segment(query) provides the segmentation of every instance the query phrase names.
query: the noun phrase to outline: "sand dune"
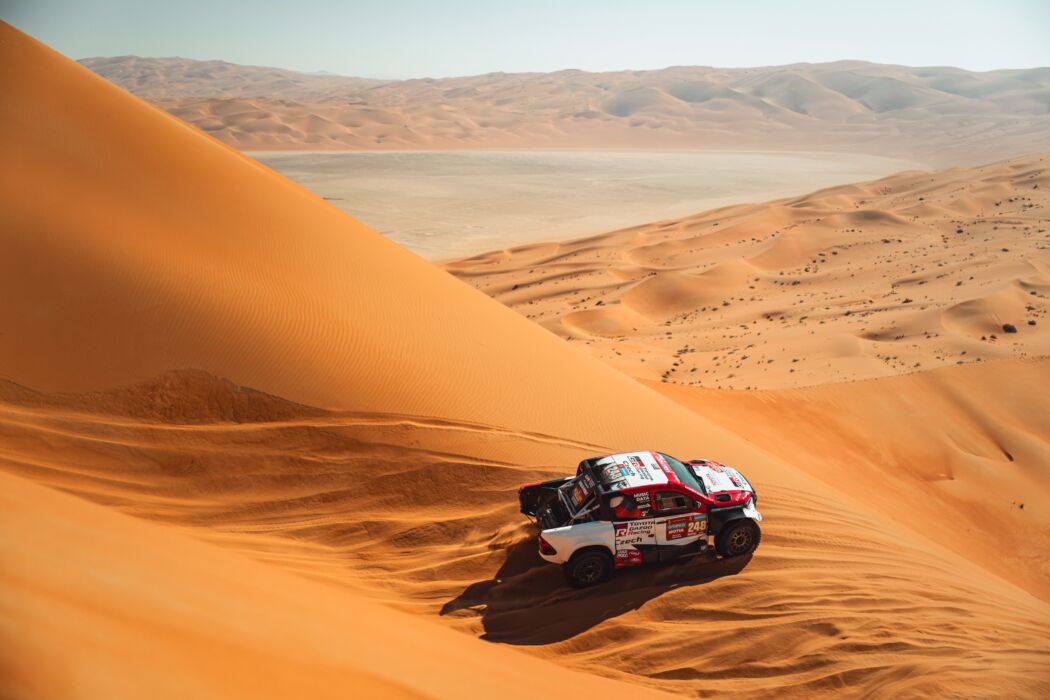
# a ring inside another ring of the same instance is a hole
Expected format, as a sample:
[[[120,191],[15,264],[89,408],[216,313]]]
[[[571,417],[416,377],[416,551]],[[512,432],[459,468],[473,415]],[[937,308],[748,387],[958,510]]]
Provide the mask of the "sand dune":
[[[551,682],[553,696],[617,692],[616,683],[573,672],[476,640],[329,586],[310,582],[190,539],[168,528],[155,527],[7,474],[0,474],[0,555],[5,563],[0,629],[4,644],[4,697],[160,697],[164,698],[289,697],[378,697],[402,699],[432,697],[534,697],[533,681],[539,675]]]
[[[944,526],[927,531],[927,535],[963,552],[984,567],[1046,599],[1050,598],[1050,517],[1050,399],[1041,388],[1050,372],[1050,359],[1005,360],[940,369],[889,378],[777,391],[738,392],[653,383],[658,390],[775,454],[788,457],[803,470],[835,485],[921,529],[933,518]]]
[[[471,77],[378,82],[230,64],[229,63],[131,57],[85,59],[82,64],[231,145],[248,150],[299,149],[609,148],[760,150],[833,150],[902,157],[937,166],[969,164],[1050,148],[1050,115],[1047,111],[1050,68],[979,73],[953,68],[916,68],[851,61],[741,69],[676,67],[663,70],[596,73],[568,70],[553,73],[511,74],[497,73]]]
[[[1050,216],[1050,155],[1039,154],[970,169],[904,173],[875,181],[833,188],[770,203],[727,207],[693,216],[548,246],[530,246],[449,262],[447,268],[466,281],[630,375],[684,385],[720,388],[783,388],[892,375],[944,366],[1006,358],[1043,357],[1050,353]]]
[[[939,489],[941,477],[908,470],[894,478],[874,456],[854,467],[872,426],[843,415],[844,433],[824,428],[824,438],[800,453],[798,434],[781,441],[750,426],[783,412],[779,404],[698,395],[703,412],[796,464],[741,446],[714,451],[758,474],[767,519],[762,549],[751,561],[704,561],[625,574],[597,591],[575,592],[563,587],[558,570],[539,562],[528,528],[514,510],[515,486],[606,447],[575,444],[567,439],[429,417],[313,410],[197,373],[174,373],[156,382],[90,395],[48,395],[7,384],[0,392],[0,460],[13,497],[30,507],[6,511],[5,533],[34,532],[73,506],[20,483],[31,480],[195,536],[236,555],[164,544],[165,565],[183,570],[161,589],[185,612],[169,623],[222,638],[221,664],[258,664],[239,630],[264,625],[268,658],[294,661],[274,682],[306,693],[297,673],[332,683],[331,688],[356,687],[360,667],[332,655],[359,648],[374,623],[438,644],[445,650],[433,659],[477,679],[477,667],[458,663],[459,653],[488,665],[476,692],[531,667],[512,658],[491,658],[428,632],[429,620],[385,616],[366,597],[576,670],[679,693],[747,692],[762,697],[805,697],[849,691],[884,696],[921,693],[1037,695],[1045,690],[1047,603],[991,575],[980,564],[996,546],[1002,551],[1001,569],[1020,562],[1031,576],[1017,582],[1045,600],[1049,593],[1035,566],[1046,566],[1038,539],[1021,548],[979,519],[1041,531],[1046,443],[1025,443],[1025,421],[995,437],[1016,468],[983,510],[955,518],[967,495]],[[55,588],[56,572],[18,565],[26,578],[5,584],[3,599],[15,601],[9,637],[35,629],[41,645],[18,644],[18,655],[69,669],[93,659],[74,644],[40,649],[51,638],[41,619],[56,614],[52,598],[26,610],[27,587]],[[135,601],[149,556],[117,556],[109,549],[107,559],[85,563],[91,581],[131,569],[126,589],[88,589],[93,600],[119,594]],[[166,657],[191,655],[178,682],[211,689],[211,675],[181,644],[156,638],[148,629],[129,632],[132,642]],[[130,522],[120,527],[96,510],[76,521],[87,539],[131,538]],[[859,411],[891,433],[893,446],[914,446],[899,458],[929,458],[900,423]],[[980,486],[959,468],[1003,463],[978,437],[973,457],[950,468],[968,489]],[[111,638],[110,616],[76,616],[78,635]],[[51,561],[66,561],[86,543],[46,541]],[[971,425],[950,412],[927,433],[966,431]],[[462,678],[450,671],[420,691],[434,698]],[[148,666],[128,683],[132,690],[167,677]],[[248,623],[261,587],[268,592],[265,622]],[[397,679],[384,656],[365,667],[380,680]],[[325,592],[272,571],[273,567],[332,586]],[[143,614],[157,624],[170,618],[147,599]],[[228,616],[213,612],[228,596],[240,601]],[[1038,408],[1032,384],[1014,400]],[[783,433],[814,426],[800,417],[783,425]],[[271,568],[269,574],[240,562],[245,553]],[[994,403],[988,426],[1009,426]],[[157,546],[132,542],[119,551],[154,551]],[[1001,502],[1020,490],[1024,511]],[[408,687],[417,691],[430,674],[428,666]],[[1027,425],[1045,431],[1045,411]],[[105,664],[94,671],[100,684],[112,670]],[[546,680],[558,677],[537,667],[531,671]],[[249,591],[234,584],[241,578],[255,582]],[[992,365],[947,370],[984,372]],[[214,646],[191,635],[191,645]]]
[[[753,431],[746,402],[739,421],[697,413],[691,399],[655,391],[341,214],[325,202],[4,25],[0,29],[0,151],[0,373],[0,529],[3,695],[95,697],[364,694],[439,697],[514,695],[634,695],[643,690],[783,697],[926,694],[1040,696],[1050,691],[1045,675],[1050,604],[1035,560],[1024,577],[1008,580],[987,564],[986,540],[976,549],[943,520],[966,494],[948,494],[929,512],[863,488],[880,463],[873,459],[858,476],[818,473]],[[767,518],[762,548],[752,559],[728,563],[711,560],[626,574],[595,592],[568,591],[555,567],[541,566],[513,499],[519,482],[563,471],[584,455],[643,445],[737,464],[758,484]],[[593,295],[699,257],[671,223],[579,242],[495,253],[451,266],[484,288],[498,265],[517,270],[507,292],[547,296],[554,285]],[[701,299],[810,250],[802,238],[774,251],[768,234],[741,255],[748,206],[709,241],[711,270],[686,269],[622,308],[619,323],[659,322],[676,289]],[[1042,405],[1028,394],[989,420],[987,433],[953,469],[967,489],[978,486],[992,436],[1019,469],[995,492],[999,500],[1039,476],[1039,422],[1015,418]],[[885,236],[902,213],[872,216],[860,211],[840,214]],[[1040,294],[1042,259],[1031,253],[1015,284]],[[1011,189],[1028,171],[1009,164],[987,187]],[[924,468],[886,484],[895,493],[937,474]],[[965,414],[941,416],[945,442],[969,425]],[[792,227],[799,206],[781,202],[770,216]],[[549,277],[546,289],[518,263],[530,255]],[[1010,210],[1011,225],[1024,226],[1031,211]],[[570,312],[549,301],[550,326]],[[643,335],[621,347],[658,345]],[[957,170],[959,189],[976,176]],[[585,255],[606,256],[604,272]],[[946,193],[935,206],[960,206]],[[992,379],[972,379],[972,395]],[[832,202],[855,191],[823,193]]]
[[[81,391],[148,379],[171,369],[194,368],[313,406],[436,415],[511,425],[548,433],[563,429],[563,420],[583,421],[596,436],[615,435],[629,420],[580,417],[588,397],[627,395],[658,412],[670,405],[614,371],[566,349],[558,339],[339,212],[319,198],[51,53],[4,77],[10,98],[0,109],[4,130],[3,206],[8,223],[0,265],[0,317],[9,329],[0,348],[0,362],[10,378],[46,390]],[[573,399],[552,403],[546,398],[579,380],[587,386]],[[68,81],[63,92],[46,87],[45,76]],[[6,51],[29,50],[25,38]],[[64,207],[51,207],[60,186]],[[50,139],[55,132],[65,135],[62,144]],[[53,210],[44,224],[40,213]]]

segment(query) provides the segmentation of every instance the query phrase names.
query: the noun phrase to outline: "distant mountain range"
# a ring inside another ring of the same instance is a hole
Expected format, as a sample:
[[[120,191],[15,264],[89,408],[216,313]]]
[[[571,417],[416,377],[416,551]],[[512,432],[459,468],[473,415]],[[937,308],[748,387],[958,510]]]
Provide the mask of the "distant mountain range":
[[[125,57],[83,59],[82,64],[109,80],[228,143],[242,149],[600,148],[859,151],[910,158],[931,165],[964,164],[1050,148],[1050,68],[974,72],[948,67],[917,68],[852,61],[759,68],[674,67],[661,70],[592,73],[570,69],[553,73],[493,74],[458,78],[385,81],[189,59]]]

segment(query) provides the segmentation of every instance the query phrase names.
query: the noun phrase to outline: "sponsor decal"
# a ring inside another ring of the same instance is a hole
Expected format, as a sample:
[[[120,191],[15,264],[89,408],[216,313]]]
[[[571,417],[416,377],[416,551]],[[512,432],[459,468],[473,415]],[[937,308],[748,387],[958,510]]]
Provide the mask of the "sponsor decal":
[[[615,565],[617,568],[627,566],[633,566],[642,564],[642,551],[633,548],[627,549],[621,549],[617,548],[615,556]]]
[[[699,515],[694,515],[690,520],[687,529],[687,536],[697,536],[706,534],[708,521],[706,517]]]
[[[651,512],[652,506],[649,492],[643,491],[631,495],[635,502],[635,503],[643,518],[651,516]]]
[[[631,546],[644,542],[648,537],[652,535],[654,528],[654,522],[651,520],[639,520],[626,522],[614,523],[614,539],[616,547]]]
[[[743,490],[753,490],[747,479],[738,471],[730,467],[724,467],[724,472],[729,475],[731,480]]]
[[[664,472],[657,468],[660,463],[649,453],[626,453],[607,457],[604,461],[599,463],[601,467],[600,478],[603,483],[613,488],[626,488],[655,483],[666,483],[668,479]]]
[[[718,491],[715,484],[714,480],[711,474],[707,473],[702,473],[700,476],[704,482],[705,488],[708,492]]]
[[[614,523],[615,566],[619,567],[636,565],[642,563],[642,552],[634,546],[644,543],[653,532],[655,523],[651,520],[645,521],[634,521]]]
[[[620,538],[638,535],[647,535],[652,533],[654,529],[654,522],[651,518],[647,520],[638,520],[614,523],[614,536],[618,542]]]
[[[689,537],[699,536],[706,532],[707,520],[703,515],[695,514],[694,515],[684,516],[669,519],[665,521],[665,536],[668,541]]]
[[[637,475],[639,479],[650,482],[654,480],[649,468],[638,455],[629,455],[625,467]],[[625,476],[630,476],[630,473]]]
[[[687,517],[670,518],[665,523],[666,528],[665,532],[667,540],[674,540],[682,538],[686,536],[687,527],[690,519]]]
[[[656,452],[651,452],[652,455],[662,470],[667,474],[672,474],[673,470],[661,454]]]
[[[728,491],[744,491],[753,490],[749,482],[737,470],[716,462],[705,462],[705,466],[694,466],[694,472],[703,482],[708,492],[713,493]]]

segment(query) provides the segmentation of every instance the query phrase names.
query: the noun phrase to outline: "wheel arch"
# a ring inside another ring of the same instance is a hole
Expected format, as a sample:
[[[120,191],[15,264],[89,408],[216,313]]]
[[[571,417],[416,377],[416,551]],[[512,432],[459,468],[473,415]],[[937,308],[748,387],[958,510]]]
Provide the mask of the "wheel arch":
[[[608,556],[611,560],[615,560],[615,554],[606,543],[594,543],[579,547],[573,551],[568,560],[587,552],[596,551],[600,552]]]
[[[742,506],[721,509],[713,509],[708,513],[709,521],[708,530],[711,535],[716,535],[726,526],[735,521],[743,519],[752,520],[749,516],[745,514]]]

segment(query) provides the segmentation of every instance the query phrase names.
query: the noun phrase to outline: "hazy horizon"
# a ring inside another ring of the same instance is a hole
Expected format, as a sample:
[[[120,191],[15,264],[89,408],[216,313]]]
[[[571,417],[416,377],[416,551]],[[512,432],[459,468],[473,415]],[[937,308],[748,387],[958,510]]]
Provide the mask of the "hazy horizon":
[[[567,7],[545,0],[527,6],[466,0],[447,7],[413,0],[374,5],[316,0],[291,6],[271,2],[210,4],[193,0],[173,6],[114,0],[95,1],[11,0],[0,9],[0,18],[75,59],[121,56],[174,57],[387,80],[457,77],[494,73],[531,73],[570,70],[601,72],[657,70],[679,66],[750,68],[853,61],[916,67],[955,67],[979,72],[1050,67],[1050,3],[1027,0],[960,4],[940,1],[922,3],[888,0],[875,14],[865,7],[813,0],[788,4],[757,0],[728,7],[720,4],[662,0],[641,8],[626,3],[585,0]]]
[[[917,65],[894,63],[884,63],[856,58],[846,58],[817,62],[799,61],[787,63],[745,66],[698,64],[680,64],[649,68],[628,67],[605,70],[590,70],[569,66],[548,71],[518,71],[496,70],[479,73],[472,73],[442,76],[420,76],[398,77],[354,74],[321,69],[315,70],[302,70],[281,65],[240,63],[222,57],[202,58],[174,55],[113,54],[73,57],[80,62],[107,59],[131,58],[161,60],[181,60],[197,62],[219,62],[246,67],[286,70],[306,75],[353,78],[382,81],[437,80],[477,77],[487,75],[522,75],[548,73],[579,72],[591,74],[613,73],[656,72],[675,69],[756,70],[797,66],[809,66],[830,65],[838,63],[859,63],[882,66],[899,66],[915,69],[956,69],[972,73],[992,73],[1006,71],[1021,71],[1050,69],[1050,64],[1020,67],[1006,67],[983,70],[973,70],[956,65],[942,64]]]

